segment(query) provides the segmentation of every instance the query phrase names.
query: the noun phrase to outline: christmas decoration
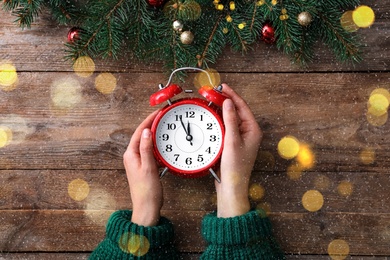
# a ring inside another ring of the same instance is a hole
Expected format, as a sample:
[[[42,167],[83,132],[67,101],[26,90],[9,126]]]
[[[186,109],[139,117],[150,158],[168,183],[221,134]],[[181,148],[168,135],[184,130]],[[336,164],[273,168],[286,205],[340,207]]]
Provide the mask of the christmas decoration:
[[[297,19],[300,25],[304,26],[308,26],[312,21],[312,15],[308,12],[302,12],[298,15]]]
[[[148,4],[154,7],[159,7],[163,5],[165,1],[166,0],[147,0]]]
[[[50,11],[54,20],[61,24],[74,27],[69,33],[66,48],[66,58],[74,62],[81,56],[88,56],[92,58],[116,58],[129,49],[132,56],[142,61],[156,61],[164,63],[164,67],[169,71],[176,68],[196,65],[206,69],[210,63],[215,63],[228,44],[235,51],[245,52],[250,46],[261,39],[267,43],[274,44],[284,54],[290,56],[293,62],[304,65],[313,60],[316,43],[321,41],[331,49],[339,60],[361,61],[361,55],[356,33],[343,29],[340,17],[347,11],[351,9],[354,22],[361,28],[369,27],[375,20],[370,7],[359,5],[359,0],[332,1],[300,0],[292,1],[262,0],[166,0],[156,0],[126,1],[122,0],[88,1],[81,5],[78,0],[42,0],[38,1],[0,1],[3,10],[12,12],[17,18],[15,22],[22,27],[29,27],[44,8]]]
[[[192,32],[188,31],[183,31],[185,32],[182,32],[180,36],[180,40],[182,43],[187,45],[192,43],[194,39],[194,36]]]
[[[276,43],[275,42],[275,31],[273,27],[272,27],[270,23],[266,23],[263,25],[262,32],[262,40],[267,43],[270,44]]]
[[[69,43],[72,43],[79,39],[80,29],[76,27],[74,27],[70,29],[67,36],[67,39]]]

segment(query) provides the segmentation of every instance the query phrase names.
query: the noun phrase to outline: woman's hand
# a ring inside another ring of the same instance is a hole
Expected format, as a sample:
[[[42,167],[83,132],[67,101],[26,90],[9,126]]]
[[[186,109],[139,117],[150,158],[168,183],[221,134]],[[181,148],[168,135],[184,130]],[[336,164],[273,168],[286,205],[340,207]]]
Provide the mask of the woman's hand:
[[[262,139],[262,133],[254,116],[249,107],[244,100],[227,85],[223,83],[223,92],[231,98],[223,102],[223,118],[226,129],[220,169],[221,183],[215,183],[217,194],[217,216],[227,218],[241,215],[247,213],[250,209],[250,204],[248,194],[249,181],[257,155],[258,150]]]
[[[159,176],[157,164],[153,154],[153,149],[152,134],[150,128],[154,119],[157,115],[157,111],[147,117],[138,127],[135,131],[131,139],[127,149],[123,157],[124,164],[129,185],[133,209],[132,217],[131,221],[136,224],[144,226],[152,226],[157,225],[160,217],[160,213],[163,203],[163,191]]]

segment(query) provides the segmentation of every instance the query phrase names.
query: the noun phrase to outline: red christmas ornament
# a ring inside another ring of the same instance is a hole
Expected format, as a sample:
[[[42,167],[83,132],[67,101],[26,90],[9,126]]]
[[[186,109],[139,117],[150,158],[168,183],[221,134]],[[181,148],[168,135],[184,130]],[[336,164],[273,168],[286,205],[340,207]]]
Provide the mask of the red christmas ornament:
[[[147,0],[148,4],[154,7],[159,7],[163,5],[165,1],[166,0]]]
[[[262,40],[267,43],[270,44],[271,44],[275,43],[276,39],[275,38],[275,31],[271,24],[270,23],[266,23],[263,25],[262,32]]]
[[[67,39],[69,43],[72,43],[79,39],[80,35],[80,29],[76,27],[74,27],[70,29],[67,36]]]

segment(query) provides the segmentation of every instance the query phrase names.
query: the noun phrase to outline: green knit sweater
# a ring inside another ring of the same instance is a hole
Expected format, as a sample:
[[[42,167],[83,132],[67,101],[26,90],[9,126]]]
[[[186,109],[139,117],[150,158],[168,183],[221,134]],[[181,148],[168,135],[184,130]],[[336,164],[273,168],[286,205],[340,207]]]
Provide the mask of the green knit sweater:
[[[253,210],[244,215],[231,218],[217,218],[216,214],[212,213],[205,216],[202,222],[202,234],[208,245],[200,259],[275,259],[273,260],[285,259],[283,252],[280,249],[272,234],[270,221],[265,215],[263,211],[255,211]],[[178,259],[178,255],[173,244],[174,236],[173,225],[168,219],[161,217],[158,225],[150,227],[140,226],[130,222],[132,211],[123,210],[113,213],[108,222],[106,230],[106,237],[98,246],[91,255],[89,259],[100,259],[104,260],[109,259]]]

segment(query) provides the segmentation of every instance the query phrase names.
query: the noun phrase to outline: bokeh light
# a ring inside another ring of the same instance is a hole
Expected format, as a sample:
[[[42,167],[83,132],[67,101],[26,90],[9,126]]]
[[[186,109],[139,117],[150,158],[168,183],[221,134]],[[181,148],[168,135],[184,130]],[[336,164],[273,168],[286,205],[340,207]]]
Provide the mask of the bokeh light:
[[[136,234],[129,232],[125,232],[120,238],[118,242],[120,249],[126,253],[131,254],[138,257],[144,256],[149,250],[150,248],[150,243],[148,239],[145,236]]]
[[[8,145],[12,139],[12,130],[6,126],[0,126],[0,148],[4,147]]]
[[[252,200],[256,201],[260,201],[264,196],[265,195],[265,191],[264,187],[259,184],[253,183],[249,188],[249,196]]]
[[[319,191],[315,190],[310,190],[306,192],[305,193],[302,198],[302,204],[305,209],[311,212],[313,212],[317,211],[321,209],[324,203],[324,199],[322,194]]]
[[[373,148],[369,147],[362,149],[359,156],[362,163],[366,165],[367,165],[371,164],[375,162],[375,150]]]
[[[297,156],[299,151],[300,145],[298,139],[292,136],[285,136],[279,141],[277,149],[280,156],[285,159],[292,159]]]
[[[304,169],[309,169],[313,167],[315,163],[315,156],[312,150],[309,145],[301,143],[299,149],[296,159],[300,166]]]
[[[55,108],[63,110],[67,110],[72,108],[76,106],[82,99],[82,95],[81,91],[82,89],[81,85],[78,80],[71,77],[66,77],[60,79],[53,82],[51,88],[51,94],[52,104]]]
[[[113,74],[111,73],[102,73],[98,75],[95,80],[95,88],[100,92],[103,94],[111,94],[115,89],[117,85],[117,80]]]
[[[273,170],[275,166],[275,159],[272,153],[268,151],[259,150],[257,155],[256,162],[256,168],[258,168],[260,170]]]
[[[348,32],[354,32],[358,30],[359,28],[354,22],[352,17],[353,13],[354,12],[350,10],[345,12],[344,12],[340,19],[340,23],[344,30]]]
[[[73,69],[74,71],[78,76],[86,78],[91,76],[94,73],[95,69],[95,64],[93,60],[90,57],[86,56],[80,56],[75,62],[73,65]]]
[[[357,26],[361,28],[365,28],[369,27],[374,23],[375,19],[375,14],[373,10],[368,6],[364,5],[361,5],[354,10],[352,16],[354,22]]]
[[[350,196],[353,192],[354,188],[353,184],[351,182],[344,180],[345,181],[341,181],[338,186],[337,189],[339,195],[346,197]]]
[[[349,244],[344,240],[340,239],[336,239],[332,241],[331,241],[328,246],[328,253],[330,257],[334,260],[342,260],[346,258],[349,254],[350,250],[349,248]]]
[[[201,72],[197,73],[194,79],[194,86],[198,89],[200,89],[202,87],[208,87],[213,88],[221,84],[220,74],[214,69],[209,69],[211,68],[207,69],[206,68],[206,72]],[[211,83],[210,81],[211,79]]]
[[[287,171],[287,176],[292,180],[297,180],[301,178],[303,174],[303,170],[302,166],[298,163],[297,162],[293,162],[292,164],[288,166]]]
[[[259,203],[256,207],[256,209],[258,212],[261,211],[263,211],[263,212],[260,213],[264,214],[262,213],[265,212],[266,216],[268,216],[271,212],[271,206],[270,204],[266,202],[261,202],[263,203]]]
[[[3,134],[3,138],[6,138],[6,143],[4,139],[5,145],[9,145],[14,144],[12,145],[20,144],[25,141],[27,136],[35,132],[36,130],[34,125],[30,124],[29,120],[14,114],[8,114],[4,115],[0,115],[0,120],[1,124],[0,126],[2,129]],[[4,135],[5,132],[7,136]]]
[[[89,194],[90,190],[89,185],[85,180],[81,179],[77,178],[79,179],[72,180],[68,185],[68,194],[73,200],[77,201],[81,201],[85,199]]]
[[[84,212],[85,216],[89,218],[94,224],[101,226],[105,226],[111,214],[115,211],[116,205],[116,201],[113,197],[105,188],[98,185],[95,182],[93,187],[94,188],[90,187],[90,191],[87,197],[84,202],[85,208]]]
[[[3,60],[4,61],[0,61],[0,88],[5,91],[11,91],[15,89],[17,85],[18,81],[18,77],[17,72],[15,66],[11,63],[7,61]]]
[[[371,125],[376,126],[380,126],[385,125],[388,119],[388,112],[390,101],[390,96],[389,92],[385,89],[381,88],[377,88],[372,91],[368,100],[367,105],[367,111],[366,116],[367,120]]]

